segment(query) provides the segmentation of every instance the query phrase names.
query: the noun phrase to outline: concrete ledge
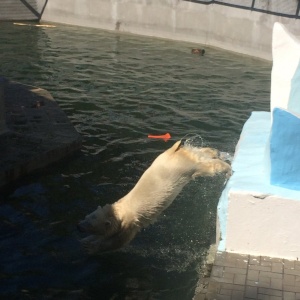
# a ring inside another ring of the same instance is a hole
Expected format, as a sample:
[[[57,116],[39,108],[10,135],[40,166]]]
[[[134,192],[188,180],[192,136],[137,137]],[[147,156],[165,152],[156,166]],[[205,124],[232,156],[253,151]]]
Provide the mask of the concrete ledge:
[[[81,138],[70,122],[65,114],[47,91],[42,89],[13,82],[8,81],[4,87],[5,118],[7,131],[0,135],[0,187],[1,187],[35,170],[39,169],[59,160],[77,151],[81,148]]]
[[[299,235],[300,221],[299,217],[300,211],[300,191],[288,189],[276,186],[270,184],[270,167],[267,159],[271,121],[270,113],[266,112],[254,112],[244,126],[236,151],[232,166],[234,172],[227,184],[223,192],[218,205],[218,235],[219,239],[218,251],[224,251],[256,255],[262,255],[297,260],[300,256],[300,244]]]

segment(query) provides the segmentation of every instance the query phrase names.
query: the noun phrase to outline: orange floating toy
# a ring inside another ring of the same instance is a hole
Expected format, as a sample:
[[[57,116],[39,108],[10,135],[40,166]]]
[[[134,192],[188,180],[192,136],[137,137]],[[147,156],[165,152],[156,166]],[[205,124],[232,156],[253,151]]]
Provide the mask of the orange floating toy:
[[[163,135],[148,135],[148,138],[159,139],[163,139],[166,143],[171,137],[172,136],[168,133],[167,133]]]

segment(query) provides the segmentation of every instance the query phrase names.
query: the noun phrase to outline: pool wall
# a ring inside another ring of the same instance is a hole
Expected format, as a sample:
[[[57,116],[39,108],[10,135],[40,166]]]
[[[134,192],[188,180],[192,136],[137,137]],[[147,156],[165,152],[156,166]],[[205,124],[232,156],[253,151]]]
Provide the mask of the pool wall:
[[[49,0],[42,15],[42,22],[53,22],[119,31],[150,36],[187,41],[220,48],[260,58],[268,60],[272,60],[271,41],[273,24],[277,21],[286,25],[291,32],[300,35],[300,19],[281,16],[216,4],[207,5],[187,1],[173,0],[162,0],[158,1],[144,0],[82,0],[78,1],[70,0],[64,0],[63,6],[60,0]],[[44,0],[38,0],[39,7],[43,6]]]

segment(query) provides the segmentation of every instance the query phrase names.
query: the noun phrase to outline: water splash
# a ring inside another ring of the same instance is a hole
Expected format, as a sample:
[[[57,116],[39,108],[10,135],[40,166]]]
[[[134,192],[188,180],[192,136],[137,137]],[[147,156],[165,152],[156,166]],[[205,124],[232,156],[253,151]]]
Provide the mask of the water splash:
[[[222,161],[227,161],[231,163],[233,160],[233,155],[227,152],[220,152],[220,159],[224,160]]]
[[[183,140],[185,140],[184,144],[191,147],[195,147],[199,148],[207,146],[207,144],[201,136],[197,134],[186,134],[183,138]]]
[[[204,139],[198,134],[187,134],[182,138],[185,139],[185,145],[191,147],[198,147],[196,148],[207,147],[208,145],[208,143],[204,141]],[[219,152],[219,158],[223,160],[231,163],[233,160],[233,155],[227,152]]]

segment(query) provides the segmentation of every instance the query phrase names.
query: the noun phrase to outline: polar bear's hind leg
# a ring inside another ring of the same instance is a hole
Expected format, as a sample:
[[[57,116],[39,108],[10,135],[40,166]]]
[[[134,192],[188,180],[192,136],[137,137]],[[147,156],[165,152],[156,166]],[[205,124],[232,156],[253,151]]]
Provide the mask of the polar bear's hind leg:
[[[231,176],[231,168],[229,164],[219,159],[210,159],[199,162],[197,165],[197,169],[195,173],[193,175],[193,179],[194,179],[199,176],[207,176],[211,177],[216,175],[220,173],[225,173],[227,178]]]

